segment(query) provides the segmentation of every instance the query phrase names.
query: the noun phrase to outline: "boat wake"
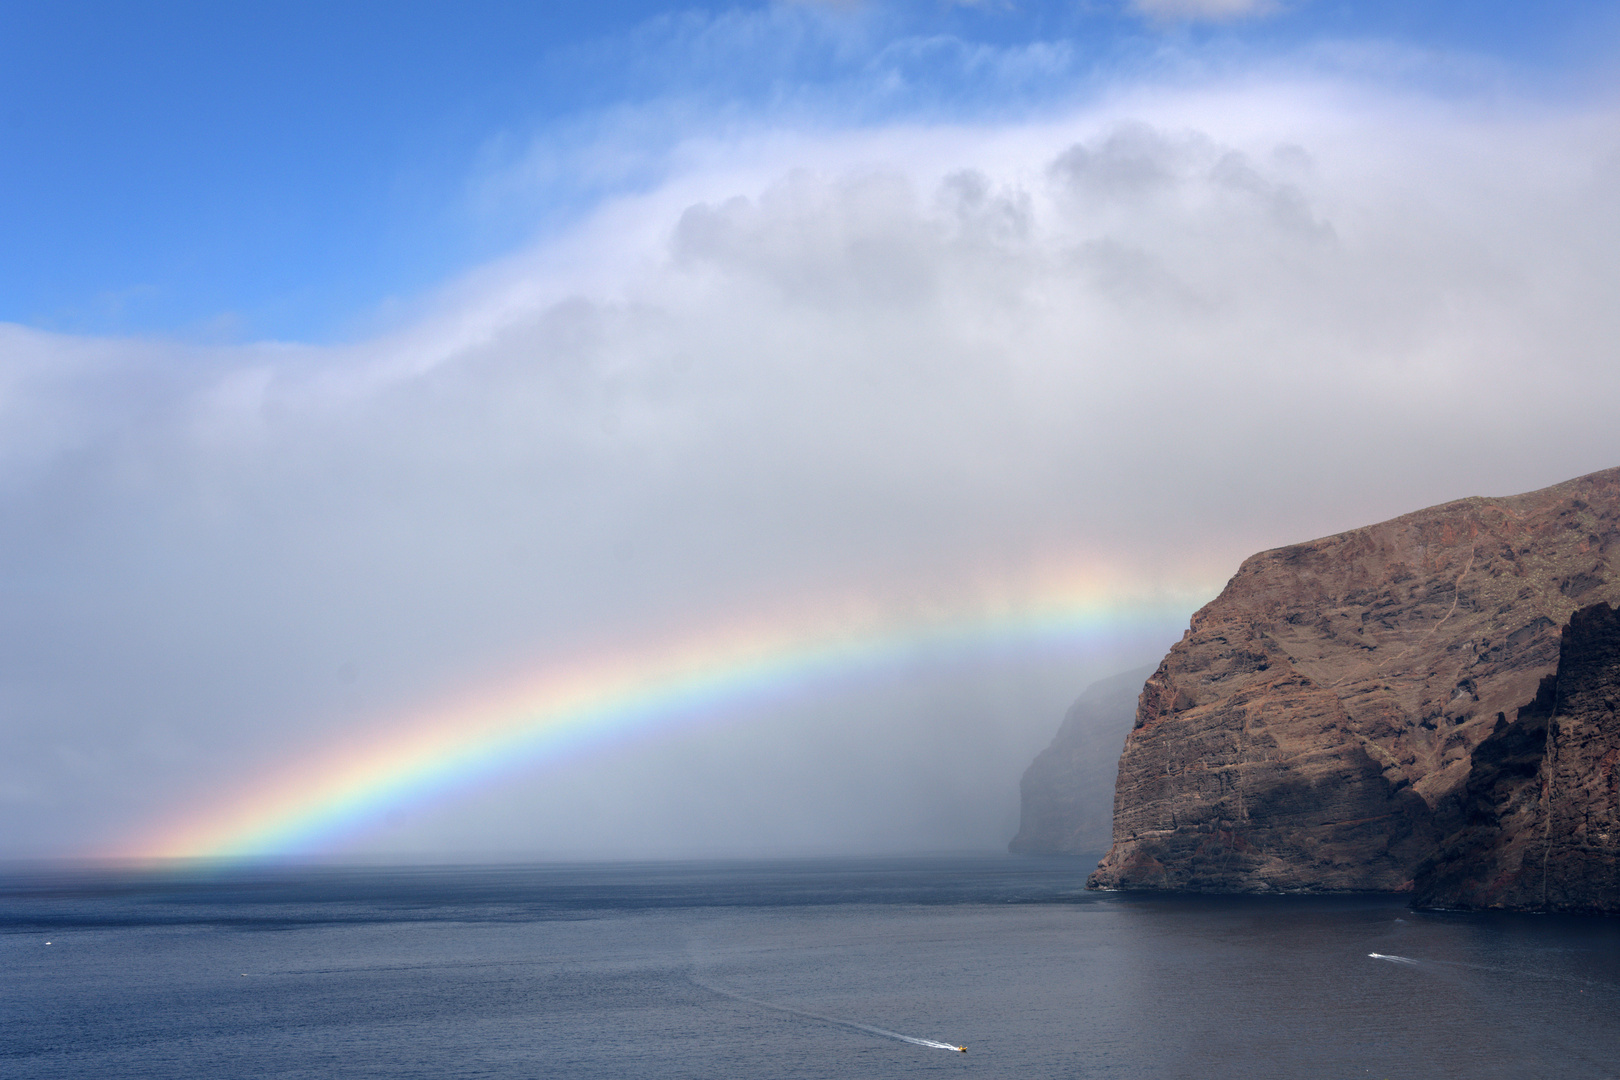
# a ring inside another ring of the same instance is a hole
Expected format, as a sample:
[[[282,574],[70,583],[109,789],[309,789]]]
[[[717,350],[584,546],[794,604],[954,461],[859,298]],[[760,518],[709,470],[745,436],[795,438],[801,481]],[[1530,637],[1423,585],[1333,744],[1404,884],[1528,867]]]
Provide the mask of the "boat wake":
[[[1419,964],[1418,960],[1395,955],[1380,954],[1375,952],[1367,954],[1370,958],[1402,964],[1415,966]]]
[[[919,1046],[965,1053],[965,1046],[903,1034],[879,1027],[817,1013],[742,995],[714,985],[692,976],[691,981],[697,985],[718,995],[746,1004],[863,1032]]]

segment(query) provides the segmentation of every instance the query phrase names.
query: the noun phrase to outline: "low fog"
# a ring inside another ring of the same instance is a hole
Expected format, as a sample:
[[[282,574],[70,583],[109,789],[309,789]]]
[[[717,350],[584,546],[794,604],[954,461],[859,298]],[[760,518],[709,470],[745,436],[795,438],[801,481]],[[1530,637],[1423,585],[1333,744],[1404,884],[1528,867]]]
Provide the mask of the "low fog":
[[[92,854],[356,731],[386,730],[389,717],[555,661],[835,595],[861,597],[895,615],[990,594],[1033,603],[1048,571],[1093,574],[1121,604],[1153,613],[1065,649],[1007,650],[896,669],[496,776],[430,805],[405,805],[338,853],[404,858],[587,857],[993,849],[1016,831],[1018,777],[1089,681],[1156,660],[1246,555],[1454,498],[1528,490],[1614,464],[1620,318],[1620,130],[1612,110],[1463,104],[1356,84],[1275,77],[1194,89],[1137,89],[1040,123],[705,135],[682,142],[659,184],[601,205],[572,228],[387,315],[387,325],[349,344],[208,346],[153,339],[88,339],[0,325],[0,623],[6,660],[0,670],[0,855]]]

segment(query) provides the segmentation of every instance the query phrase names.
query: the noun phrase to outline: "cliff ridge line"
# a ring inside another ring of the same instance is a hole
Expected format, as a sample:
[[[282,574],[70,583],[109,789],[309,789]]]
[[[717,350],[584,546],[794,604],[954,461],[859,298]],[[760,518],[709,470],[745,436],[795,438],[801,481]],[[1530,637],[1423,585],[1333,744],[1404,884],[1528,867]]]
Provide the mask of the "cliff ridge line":
[[[1576,610],[1599,601],[1620,604],[1620,575],[1610,560],[1620,542],[1620,469],[1610,469],[1519,496],[1460,499],[1348,532],[1259,553],[1245,560],[1219,597],[1199,611],[1143,688],[1116,775],[1112,847],[1088,882],[1093,887],[1231,892],[1411,890],[1417,870],[1460,825],[1473,752],[1494,730],[1497,714],[1514,715],[1558,662],[1560,628]]]

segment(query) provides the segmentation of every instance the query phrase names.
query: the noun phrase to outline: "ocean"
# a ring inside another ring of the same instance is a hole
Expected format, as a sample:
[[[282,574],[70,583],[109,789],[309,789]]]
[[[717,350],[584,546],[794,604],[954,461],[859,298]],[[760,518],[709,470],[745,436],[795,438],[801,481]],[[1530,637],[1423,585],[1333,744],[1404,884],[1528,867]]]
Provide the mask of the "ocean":
[[[144,873],[14,867],[0,872],[0,1075],[10,1078],[623,1078],[1050,1077],[1412,1080],[1620,1076],[1620,919],[1410,911],[1399,898],[1358,896],[1209,898],[1085,893],[1086,859],[963,857],[422,868],[264,867]]]

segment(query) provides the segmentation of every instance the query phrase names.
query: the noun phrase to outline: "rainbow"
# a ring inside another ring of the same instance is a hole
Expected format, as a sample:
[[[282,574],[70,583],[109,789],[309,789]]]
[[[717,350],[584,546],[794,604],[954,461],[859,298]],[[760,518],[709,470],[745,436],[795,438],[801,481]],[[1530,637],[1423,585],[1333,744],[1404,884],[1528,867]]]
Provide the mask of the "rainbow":
[[[1074,649],[1184,618],[1214,590],[1198,588],[1131,596],[1093,584],[1067,584],[1027,601],[979,601],[952,610],[908,611],[901,617],[863,605],[800,605],[788,616],[736,620],[668,642],[546,663],[532,673],[306,754],[149,829],[113,853],[121,859],[247,859],[319,853],[363,835],[392,809],[445,799],[493,776],[553,765],[620,741],[818,691],[927,659],[1031,649]]]

